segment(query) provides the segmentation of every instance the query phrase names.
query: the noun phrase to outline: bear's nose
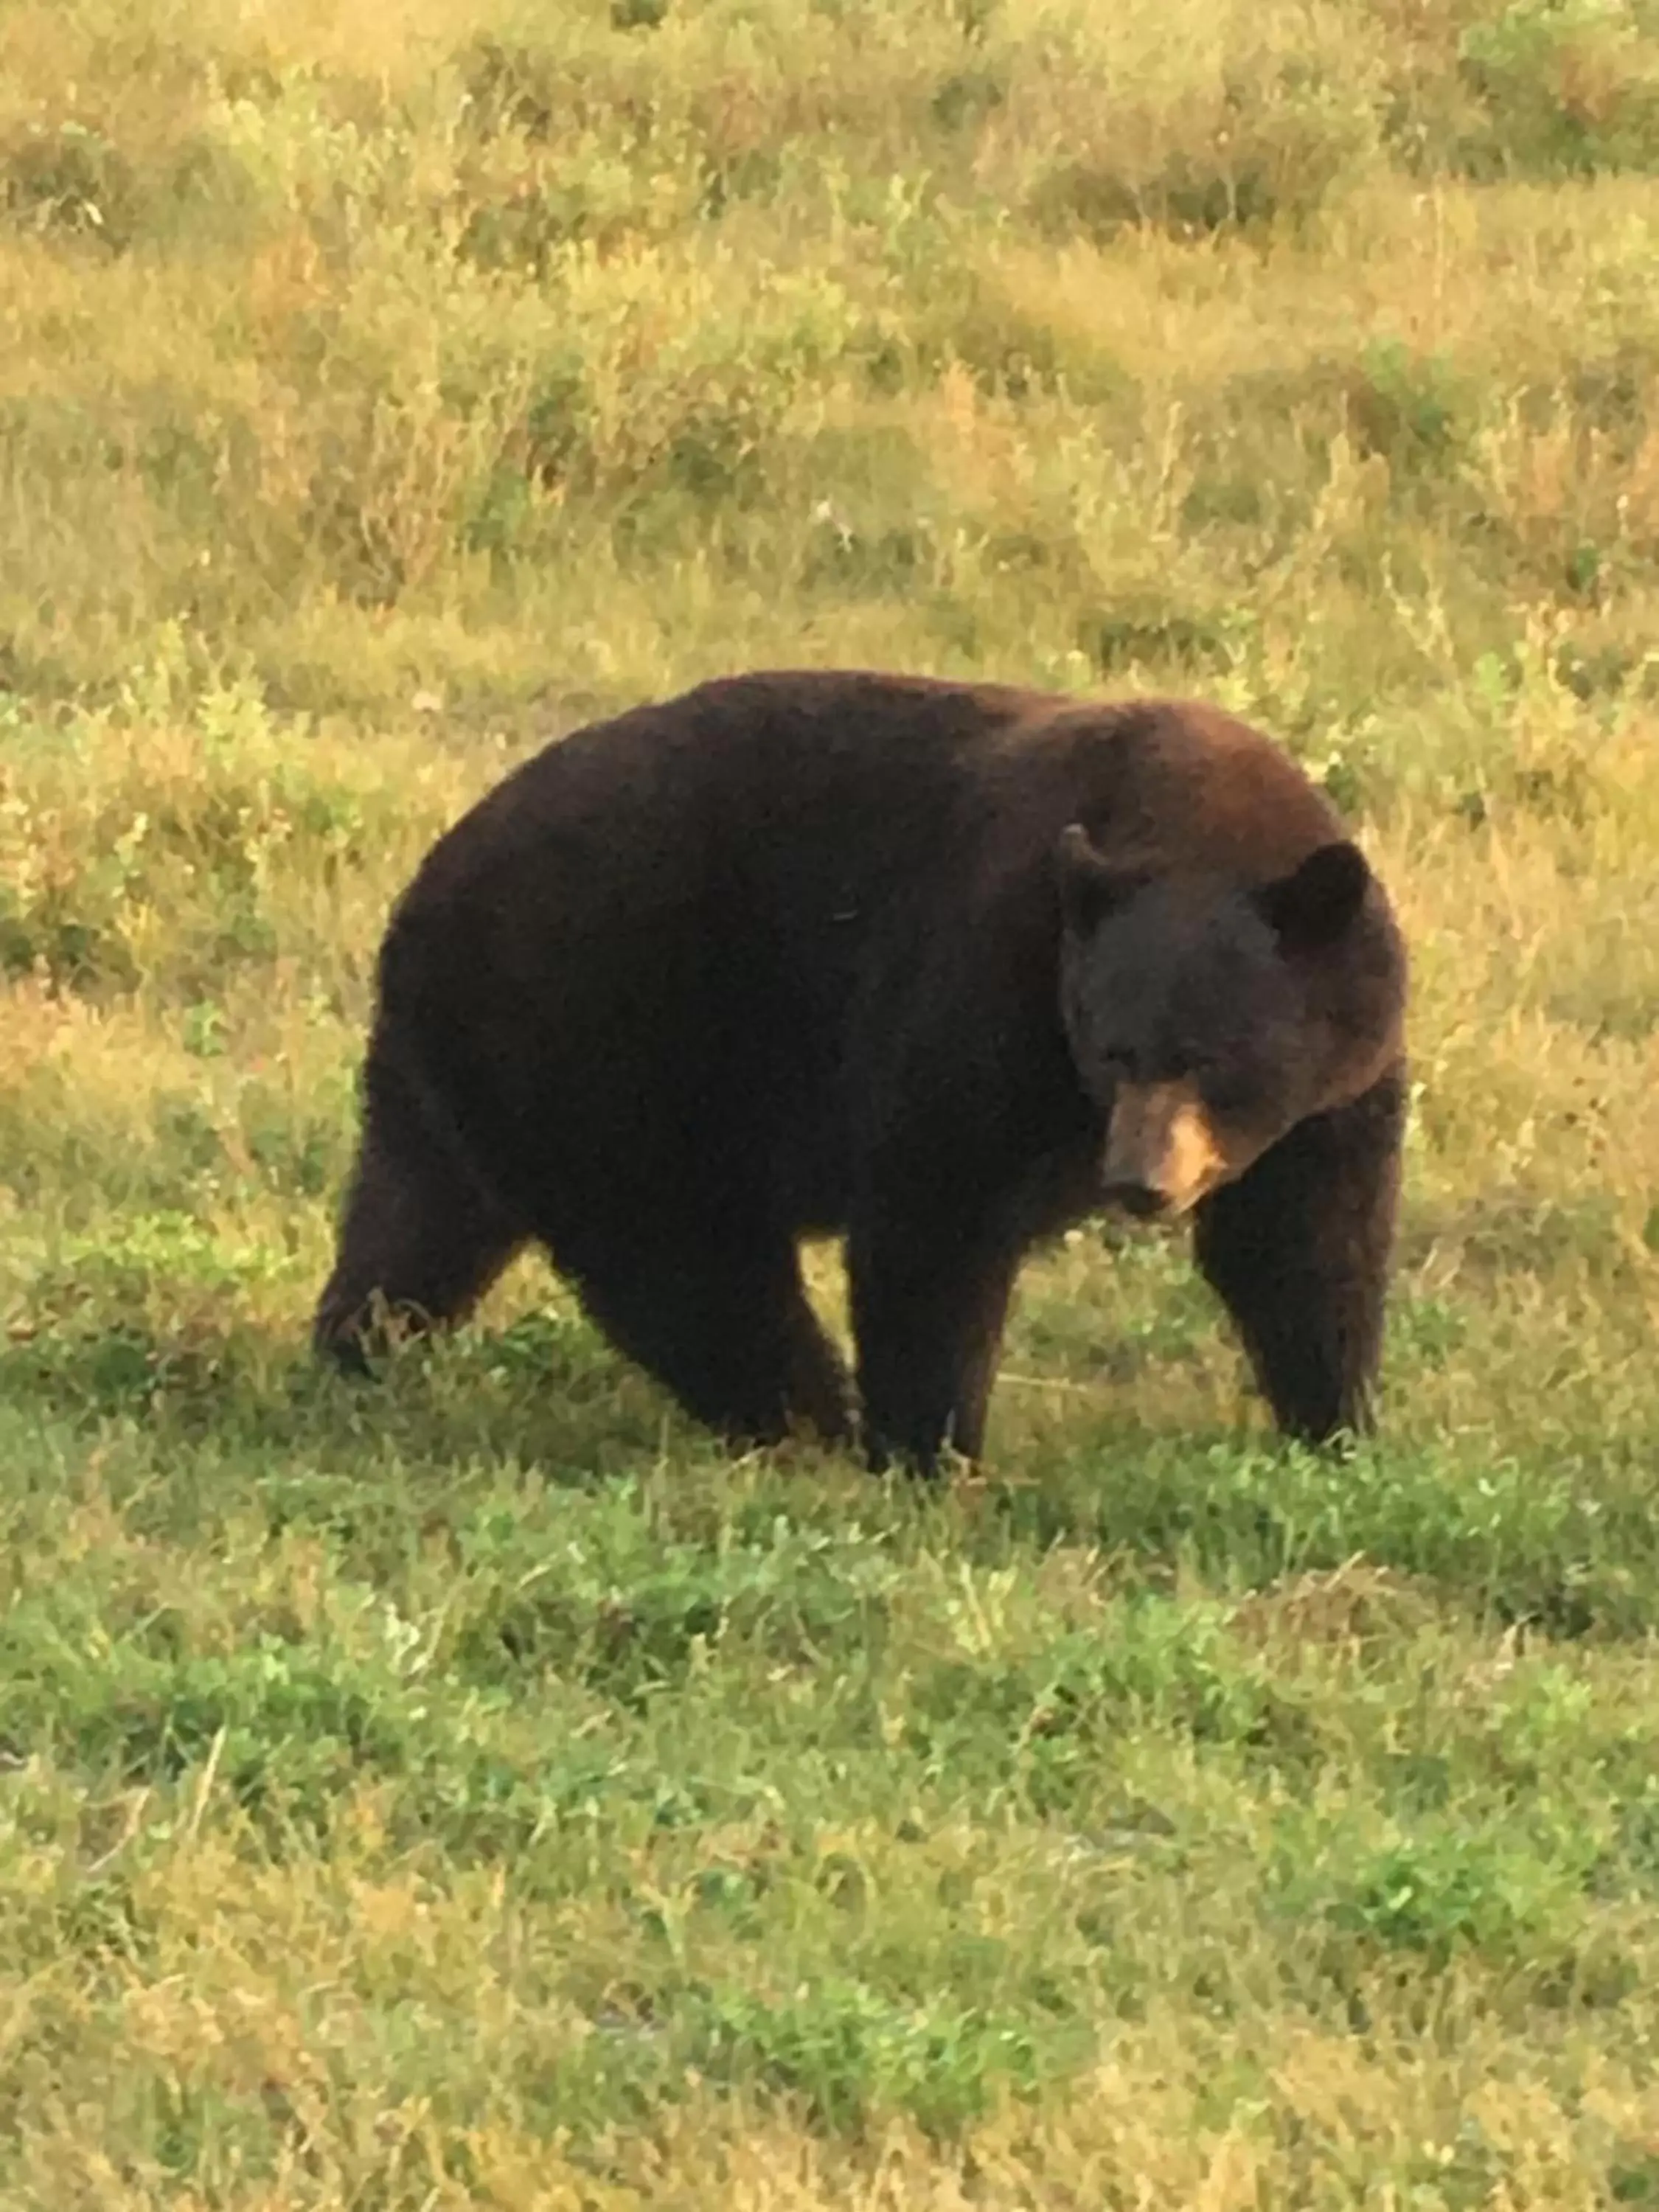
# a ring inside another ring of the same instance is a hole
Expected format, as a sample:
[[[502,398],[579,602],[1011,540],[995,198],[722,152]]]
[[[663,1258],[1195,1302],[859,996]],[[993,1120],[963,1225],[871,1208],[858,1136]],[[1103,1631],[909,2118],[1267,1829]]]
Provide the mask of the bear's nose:
[[[1139,1181],[1119,1181],[1107,1184],[1103,1194],[1106,1203],[1140,1219],[1152,1219],[1166,1210],[1169,1202],[1164,1194]]]

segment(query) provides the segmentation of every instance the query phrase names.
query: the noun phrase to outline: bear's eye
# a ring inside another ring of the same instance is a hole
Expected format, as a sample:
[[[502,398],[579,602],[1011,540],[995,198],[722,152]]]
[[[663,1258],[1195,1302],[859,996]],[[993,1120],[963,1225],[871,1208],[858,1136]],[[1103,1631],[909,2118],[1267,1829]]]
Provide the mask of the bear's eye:
[[[1256,1087],[1248,1066],[1212,1061],[1194,1071],[1195,1079],[1206,1106],[1213,1113],[1224,1115],[1241,1112],[1248,1108]]]

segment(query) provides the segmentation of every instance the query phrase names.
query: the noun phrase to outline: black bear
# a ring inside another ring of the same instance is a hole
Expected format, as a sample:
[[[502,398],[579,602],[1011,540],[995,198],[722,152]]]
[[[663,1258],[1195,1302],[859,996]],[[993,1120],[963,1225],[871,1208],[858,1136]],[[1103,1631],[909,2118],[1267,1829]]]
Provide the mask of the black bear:
[[[794,672],[718,680],[557,740],[518,769],[437,842],[392,915],[380,958],[378,1007],[363,1077],[365,1132],[316,1341],[349,1367],[388,1308],[430,1326],[463,1315],[523,1243],[541,1243],[601,1328],[704,1424],[742,1441],[776,1440],[800,1419],[835,1439],[860,1428],[872,1465],[979,1455],[1010,1290],[1028,1248],[1103,1205],[1194,1220],[1197,1262],[1231,1315],[1279,1426],[1309,1441],[1364,1426],[1379,1352],[1404,1123],[1405,951],[1383,890],[1320,791],[1265,737],[1211,707],[1158,701],[1098,705],[1007,688],[869,673]],[[857,1358],[857,1395],[804,1294],[797,1239],[845,1233]]]

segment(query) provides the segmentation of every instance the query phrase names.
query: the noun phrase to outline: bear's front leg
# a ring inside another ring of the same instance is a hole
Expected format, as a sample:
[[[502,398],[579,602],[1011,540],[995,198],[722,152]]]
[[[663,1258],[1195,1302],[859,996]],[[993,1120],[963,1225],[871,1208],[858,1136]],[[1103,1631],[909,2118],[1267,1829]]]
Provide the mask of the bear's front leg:
[[[878,1473],[897,1461],[931,1476],[945,1449],[976,1460],[982,1451],[988,1408],[1019,1250],[991,1234],[948,1233],[888,1222],[872,1232],[855,1231],[849,1241],[848,1266],[866,1455]]]
[[[1238,1182],[1219,1188],[1197,1208],[1194,1249],[1200,1267],[1230,1310],[1263,1393],[1284,1432],[1314,1443],[1370,1426],[1370,1401],[1381,1355],[1385,1299],[1398,1200],[1407,1097],[1405,1068],[1397,1066],[1355,1101],[1305,1120],[1268,1151]]]

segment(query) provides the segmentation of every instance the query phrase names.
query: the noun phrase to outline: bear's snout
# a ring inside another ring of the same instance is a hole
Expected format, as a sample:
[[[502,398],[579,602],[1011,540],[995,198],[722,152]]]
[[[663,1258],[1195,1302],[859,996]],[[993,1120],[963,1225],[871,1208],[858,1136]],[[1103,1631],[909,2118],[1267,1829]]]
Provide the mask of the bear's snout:
[[[1187,1081],[1121,1085],[1117,1091],[1109,1126],[1102,1175],[1106,1200],[1140,1218],[1186,1213],[1225,1176],[1229,1166],[1217,1133],[1194,1086]]]

